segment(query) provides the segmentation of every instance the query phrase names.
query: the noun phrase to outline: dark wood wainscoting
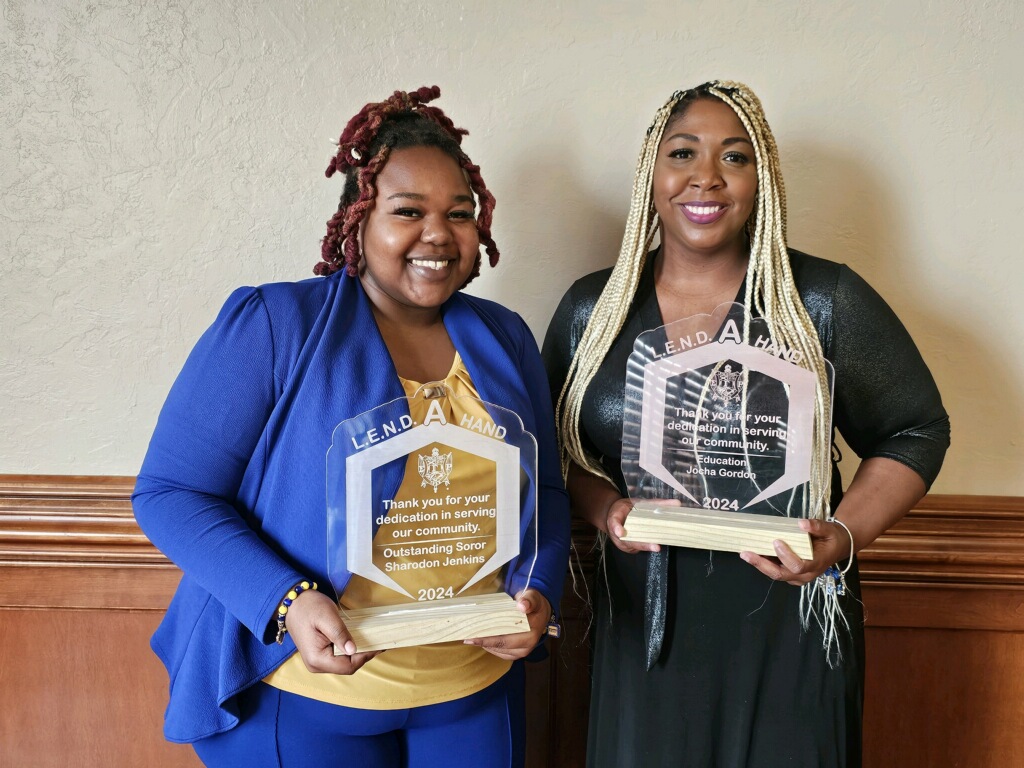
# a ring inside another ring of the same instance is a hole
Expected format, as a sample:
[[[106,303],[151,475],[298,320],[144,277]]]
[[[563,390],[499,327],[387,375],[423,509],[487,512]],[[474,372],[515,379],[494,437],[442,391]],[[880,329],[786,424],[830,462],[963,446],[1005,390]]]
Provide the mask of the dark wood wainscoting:
[[[0,476],[0,726],[1,764],[29,768],[75,768],[82,766],[194,768],[201,765],[191,748],[162,741],[162,718],[167,696],[167,675],[148,644],[181,575],[148,541],[135,524],[129,501],[134,478]]]
[[[860,556],[866,611],[867,666],[865,700],[865,765],[874,767],[921,766],[977,768],[1024,765],[1024,499],[1016,497],[938,496],[924,498],[920,506]]]
[[[16,766],[199,766],[190,748],[163,742],[160,730],[168,680],[147,644],[178,581],[178,573],[137,529],[127,500],[134,480],[122,477],[0,476],[0,755],[0,763]],[[1024,498],[933,495],[860,557],[867,617],[866,765],[872,768],[903,766],[1017,766],[1024,751],[1024,556]],[[530,767],[570,768],[584,764],[588,682],[585,602],[568,590],[562,607],[565,636],[553,645],[551,659],[529,667]],[[592,576],[594,558],[583,552],[584,576]],[[580,529],[579,546],[584,551],[593,539]]]

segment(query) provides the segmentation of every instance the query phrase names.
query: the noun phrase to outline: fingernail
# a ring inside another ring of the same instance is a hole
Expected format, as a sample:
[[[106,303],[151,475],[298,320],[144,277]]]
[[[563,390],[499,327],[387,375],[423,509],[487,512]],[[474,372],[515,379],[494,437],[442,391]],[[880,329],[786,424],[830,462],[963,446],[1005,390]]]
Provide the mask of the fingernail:
[[[346,654],[351,656],[355,654],[357,649],[355,643],[350,640],[345,643],[345,648]]]
[[[745,562],[749,563],[750,561],[750,555],[746,552],[743,552],[739,553],[740,558]]]

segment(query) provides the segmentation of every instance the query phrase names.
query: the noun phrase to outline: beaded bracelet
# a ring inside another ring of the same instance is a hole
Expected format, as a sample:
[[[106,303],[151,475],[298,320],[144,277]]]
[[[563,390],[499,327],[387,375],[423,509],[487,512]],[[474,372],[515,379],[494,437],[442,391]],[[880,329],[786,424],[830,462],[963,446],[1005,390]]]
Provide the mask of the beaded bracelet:
[[[277,625],[276,644],[282,644],[287,630],[285,623],[287,613],[294,600],[303,592],[309,589],[316,591],[318,590],[317,583],[304,580],[291,588],[286,595],[278,607],[277,618]]]

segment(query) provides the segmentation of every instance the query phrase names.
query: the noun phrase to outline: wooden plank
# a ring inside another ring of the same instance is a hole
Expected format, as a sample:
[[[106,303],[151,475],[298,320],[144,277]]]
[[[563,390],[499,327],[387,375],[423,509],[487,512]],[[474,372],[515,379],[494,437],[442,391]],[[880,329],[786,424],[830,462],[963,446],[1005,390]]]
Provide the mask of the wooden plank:
[[[181,578],[181,571],[165,560],[162,565],[149,568],[132,567],[66,566],[51,564],[44,566],[27,563],[0,565],[0,608],[111,610],[165,611]]]
[[[135,481],[131,478],[19,476],[0,476],[0,565],[53,566],[115,566],[167,567],[169,562],[148,540],[135,521],[129,498]]]
[[[897,582],[901,583],[994,585],[1024,588],[1024,499],[1005,497],[928,496],[909,514],[858,555],[862,578],[867,583]]]
[[[768,556],[775,556],[773,541],[782,539],[800,558],[809,559],[813,556],[809,535],[799,529],[799,519],[728,512],[662,506],[649,503],[637,503],[625,520],[626,534],[622,540],[734,552],[749,551]]]
[[[135,483],[135,476],[53,475],[0,475],[0,497],[18,497],[39,498],[46,497],[69,498],[112,498],[125,501],[129,498]]]
[[[1022,765],[1024,737],[1024,633],[905,629],[869,629],[866,635],[866,672],[864,718],[864,766],[886,768],[899,766],[961,768]]]
[[[1024,632],[1024,591],[1018,587],[997,585],[900,583],[888,582],[862,584],[862,598],[865,608],[865,625],[870,628],[899,628],[977,630],[1004,632]]]
[[[358,650],[364,652],[526,632],[530,629],[526,616],[519,611],[513,598],[505,594],[490,594],[417,603],[348,610],[341,609],[342,618],[352,637]],[[335,647],[335,655],[344,655],[344,651]]]
[[[54,768],[101,765],[105,768],[137,768],[144,765],[165,768],[202,768],[191,746],[166,742],[162,734],[162,720],[167,701],[168,675],[149,646],[149,638],[162,617],[159,613],[126,611],[0,610],[0,765],[11,768]]]

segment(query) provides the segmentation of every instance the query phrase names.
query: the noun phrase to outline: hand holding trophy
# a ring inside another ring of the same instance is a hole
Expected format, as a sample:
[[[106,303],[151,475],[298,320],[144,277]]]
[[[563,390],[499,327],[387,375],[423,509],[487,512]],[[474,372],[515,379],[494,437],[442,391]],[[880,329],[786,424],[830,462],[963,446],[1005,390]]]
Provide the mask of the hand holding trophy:
[[[410,397],[392,401],[339,424],[328,457],[328,534],[330,575],[341,600],[341,616],[360,652],[531,631],[528,617],[509,593],[526,590],[529,584],[512,585],[510,563],[523,573],[521,557],[534,558],[537,549],[535,512],[536,442],[513,412],[470,397],[456,397],[443,386],[422,386]],[[519,546],[525,533],[527,546]]]
[[[626,520],[624,542],[647,542],[776,556],[775,541],[783,541],[800,559],[812,558],[810,536],[799,526],[803,508],[814,501],[808,498],[813,439],[816,390],[814,373],[798,365],[800,352],[777,344],[763,319],[751,318],[741,304],[722,304],[712,314],[689,317],[639,335],[629,360],[626,387],[622,462],[623,472],[634,507]],[[677,499],[680,507],[672,507],[650,499]]]

